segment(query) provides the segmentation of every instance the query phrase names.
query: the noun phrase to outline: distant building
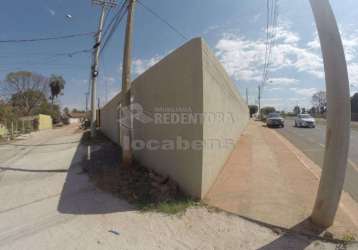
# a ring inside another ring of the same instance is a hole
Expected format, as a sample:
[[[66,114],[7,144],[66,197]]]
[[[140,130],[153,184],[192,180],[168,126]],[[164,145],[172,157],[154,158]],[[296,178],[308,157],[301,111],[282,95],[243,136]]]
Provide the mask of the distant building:
[[[76,124],[81,123],[84,119],[85,121],[86,115],[86,114],[82,112],[72,112],[68,114],[67,115],[67,123],[70,124]]]

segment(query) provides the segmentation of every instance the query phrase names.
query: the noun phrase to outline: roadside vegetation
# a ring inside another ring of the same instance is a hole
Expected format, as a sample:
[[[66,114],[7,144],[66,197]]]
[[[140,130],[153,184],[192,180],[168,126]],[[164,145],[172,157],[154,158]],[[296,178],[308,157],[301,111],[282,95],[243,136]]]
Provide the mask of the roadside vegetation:
[[[0,81],[0,90],[1,94],[0,99],[0,123],[4,130],[0,132],[3,138],[6,131],[21,131],[22,133],[29,132],[36,129],[36,121],[29,118],[40,114],[52,116],[51,117],[54,123],[60,122],[61,115],[60,106],[56,102],[57,97],[62,94],[65,84],[65,80],[60,76],[52,75],[50,78],[39,74],[27,71],[10,72],[3,81]]]
[[[101,148],[91,154],[91,160],[83,159],[82,164],[82,168],[89,176],[91,181],[100,189],[128,202],[136,207],[139,211],[146,212],[156,212],[168,214],[183,214],[188,208],[200,205],[200,204],[180,190],[179,186],[171,179],[167,176],[160,175],[154,171],[147,168],[135,161],[131,167],[124,168],[120,163],[121,148],[112,143],[98,132],[97,138],[91,139],[87,131],[82,138],[82,145],[95,145]]]

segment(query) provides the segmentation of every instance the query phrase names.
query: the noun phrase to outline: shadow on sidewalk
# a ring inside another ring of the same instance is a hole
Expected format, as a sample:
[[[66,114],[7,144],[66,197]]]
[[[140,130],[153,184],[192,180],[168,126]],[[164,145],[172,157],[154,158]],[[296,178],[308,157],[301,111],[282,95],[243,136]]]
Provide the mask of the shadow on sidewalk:
[[[301,250],[305,249],[312,243],[317,240],[322,240],[322,237],[319,237],[320,234],[326,230],[326,228],[320,228],[316,226],[312,223],[310,218],[305,219],[305,220],[291,228],[285,232],[278,238],[270,243],[258,249],[259,250],[267,250],[286,249],[290,249]]]
[[[87,173],[84,170],[88,169],[90,165],[95,165],[97,160],[101,160],[101,166],[114,167],[113,163],[119,162],[120,152],[116,153],[112,152],[108,153],[105,149],[106,145],[113,147],[109,141],[105,139],[93,143],[91,147],[91,161],[87,160],[88,143],[89,143],[84,134],[72,160],[61,194],[60,200],[57,208],[60,213],[69,214],[102,214],[134,210],[134,208],[125,201],[113,196],[98,189],[95,186],[90,180]]]

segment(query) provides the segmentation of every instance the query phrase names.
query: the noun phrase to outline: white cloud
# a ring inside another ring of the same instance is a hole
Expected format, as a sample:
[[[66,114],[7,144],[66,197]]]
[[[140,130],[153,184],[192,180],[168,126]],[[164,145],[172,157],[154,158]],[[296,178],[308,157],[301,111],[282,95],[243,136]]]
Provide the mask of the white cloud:
[[[243,37],[236,36],[232,34],[227,34],[216,44],[216,54],[219,58],[230,75],[236,80],[250,80],[259,81],[263,78],[261,77],[262,71],[259,66],[262,64],[262,58],[264,58],[265,50],[265,44],[259,41],[252,41],[247,39]]]
[[[358,51],[358,31],[348,32],[343,31],[342,33],[341,31],[342,42],[344,47],[347,64],[348,71],[349,75],[350,84],[355,87],[358,87],[358,63],[354,62],[358,59],[357,55]],[[318,36],[316,32],[313,40],[307,43],[308,47],[317,51],[317,53],[321,53],[320,50],[320,44]],[[342,27],[341,30],[343,30]],[[323,74],[323,72],[320,73]]]
[[[276,110],[282,110],[291,111],[292,109],[295,105],[299,105],[303,107],[306,106],[308,106],[309,102],[306,97],[298,97],[284,98],[286,99],[280,98],[275,98],[277,97],[273,98],[263,98],[262,101],[262,107],[266,106],[270,106],[275,107]]]
[[[267,83],[268,86],[273,86],[277,87],[280,86],[282,87],[295,85],[299,82],[297,81],[299,80],[291,78],[287,78],[281,77],[283,78],[270,78],[270,79]]]
[[[216,50],[216,54],[228,72],[230,76],[237,80],[244,80],[261,82],[265,55],[266,41],[261,39],[255,40],[251,40],[244,37],[233,34],[224,34],[215,46]],[[322,59],[319,53],[310,47],[300,47],[298,44],[300,37],[295,33],[289,30],[287,24],[282,24],[278,29],[276,40],[276,45],[272,50],[272,57],[270,67],[270,72],[278,71],[284,69],[293,69],[299,72],[303,72],[314,76],[318,78],[324,78]]]
[[[162,56],[157,55],[153,57],[148,59],[137,59],[133,60],[133,64],[132,65],[133,69],[133,73],[136,77],[137,76],[141,74],[147,70],[149,68],[159,62],[162,58]]]
[[[311,96],[317,92],[317,89],[315,88],[290,88],[290,90],[302,96],[309,97],[313,97]]]

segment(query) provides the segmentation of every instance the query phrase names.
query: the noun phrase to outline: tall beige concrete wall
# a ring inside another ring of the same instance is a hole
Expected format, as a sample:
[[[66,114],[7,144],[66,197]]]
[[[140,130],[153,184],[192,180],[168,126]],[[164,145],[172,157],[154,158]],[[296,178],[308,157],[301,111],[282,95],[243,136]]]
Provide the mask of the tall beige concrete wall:
[[[200,40],[196,40],[186,44],[169,55],[136,79],[133,83],[132,90],[133,102],[141,104],[146,112],[146,114],[158,114],[176,113],[178,108],[188,109],[192,112],[197,113],[202,113],[203,107],[203,81],[201,55]],[[178,182],[183,189],[194,196],[201,197],[201,178],[202,154],[201,150],[166,150],[160,149],[154,150],[146,149],[135,151],[135,155],[143,164],[156,170],[161,173],[169,175]],[[135,140],[143,140],[147,142],[154,139],[162,142],[166,140],[176,141],[179,136],[185,140],[202,140],[203,134],[203,127],[201,123],[191,124],[162,124],[162,122],[155,122],[144,124],[138,120],[134,120],[133,128]],[[160,112],[163,107],[164,112]]]
[[[249,113],[248,106],[240,95],[232,80],[230,79],[222,65],[208,47],[204,41],[202,45],[203,76],[204,80],[203,83],[204,113],[209,115],[204,123],[203,130],[203,138],[207,146],[203,149],[202,194],[204,196],[215,180],[217,176],[233,149],[243,130],[246,126],[249,120]]]
[[[119,131],[119,125],[118,120],[119,116],[118,107],[120,103],[120,94],[118,94],[113,98],[101,109],[100,114],[100,125],[101,125],[100,129],[103,134],[104,134],[114,142],[118,144],[119,144],[119,140],[120,136]]]
[[[145,115],[153,119],[149,122],[144,122],[133,118],[133,129],[132,134],[134,142],[134,155],[142,164],[159,172],[171,176],[187,193],[200,198],[204,196],[214,181],[231,151],[233,146],[207,148],[203,145],[208,140],[216,139],[223,143],[229,140],[236,142],[248,120],[248,110],[244,102],[219,62],[201,39],[197,38],[192,40],[173,52],[133,81],[131,90],[134,103],[139,104],[143,107]],[[120,96],[118,95],[101,110],[101,129],[109,138],[118,143],[119,133],[116,111]],[[205,113],[222,113],[234,118],[228,120],[216,119],[212,121],[205,118]],[[176,114],[185,119],[178,123],[165,119],[165,115]],[[188,122],[187,115],[204,114],[204,120],[195,119]],[[186,142],[190,142],[190,147],[186,148]],[[147,146],[140,145],[143,141]]]

